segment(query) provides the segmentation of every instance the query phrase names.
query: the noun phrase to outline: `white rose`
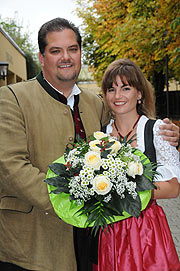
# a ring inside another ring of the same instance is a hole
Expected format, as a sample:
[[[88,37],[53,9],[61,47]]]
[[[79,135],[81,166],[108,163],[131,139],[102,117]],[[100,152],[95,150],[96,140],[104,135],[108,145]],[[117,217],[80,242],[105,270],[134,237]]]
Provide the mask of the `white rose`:
[[[109,139],[109,143],[110,142],[114,141],[114,143],[109,149],[113,150],[110,152],[112,153],[117,153],[121,147],[121,143],[118,141],[114,139]]]
[[[128,168],[127,173],[128,175],[133,177],[134,179],[135,177],[135,175],[142,175],[143,173],[143,167],[141,163],[139,162],[132,162],[134,161],[128,163]]]
[[[91,150],[93,151],[100,152],[100,148],[96,145],[101,143],[101,141],[96,139],[97,140],[90,141],[89,144]]]
[[[96,176],[93,180],[93,187],[95,192],[100,195],[104,195],[108,193],[108,191],[109,193],[112,187],[112,183],[111,183],[109,178],[108,177],[103,175],[98,175],[100,176]]]
[[[97,170],[100,169],[101,163],[101,158],[99,153],[98,152],[90,151],[86,153],[85,156],[85,164],[88,166]]]
[[[108,134],[102,133],[104,132],[96,131],[98,132],[94,132],[94,134],[93,134],[96,139],[101,139],[108,136],[106,135]]]

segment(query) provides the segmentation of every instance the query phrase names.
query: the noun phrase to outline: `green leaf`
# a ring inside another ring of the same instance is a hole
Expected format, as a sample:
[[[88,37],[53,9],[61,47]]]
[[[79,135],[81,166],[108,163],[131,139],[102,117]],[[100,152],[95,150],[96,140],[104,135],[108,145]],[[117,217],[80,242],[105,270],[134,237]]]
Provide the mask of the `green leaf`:
[[[66,168],[64,164],[56,163],[52,163],[54,164],[49,165],[49,167],[51,170],[52,171],[56,174],[59,175],[62,173],[65,173],[66,172]]]
[[[110,154],[111,150],[112,149],[109,149],[101,152],[101,157],[103,158],[107,158],[108,154]]]
[[[116,215],[117,216],[121,215],[121,214],[120,210],[118,210],[113,206],[106,206],[108,205],[104,206],[106,205],[103,206],[104,212],[104,214],[105,212],[107,216],[108,215],[112,217]]]
[[[88,204],[85,204],[83,208],[82,206],[83,210],[83,213],[87,214],[92,212],[96,209],[99,207],[93,204],[91,207],[91,205],[85,206]]]
[[[54,177],[48,178],[45,180],[44,180],[47,184],[55,186],[55,187],[60,186],[65,186],[63,185],[68,184],[68,180],[65,178],[60,176],[56,176]]]
[[[139,176],[136,176],[136,191],[144,191],[149,190],[156,189],[156,187],[153,183],[153,182],[148,179],[148,178],[143,175]]]
[[[86,223],[89,223],[89,226],[92,222],[96,221],[98,216],[99,210],[95,209],[97,210],[95,210],[89,214],[88,219],[87,217]]]
[[[125,136],[122,140],[122,138],[121,136],[119,140],[120,142],[121,143],[126,144],[124,145],[130,144],[134,141],[136,140],[136,134],[134,135],[128,140],[127,141],[127,136]]]
[[[112,141],[108,143],[105,148],[108,149],[116,142],[114,141]]]
[[[91,232],[91,234],[95,237],[97,234],[99,230],[100,226],[98,224],[97,226],[93,226]]]
[[[68,187],[58,187],[58,188],[50,192],[51,193],[55,194],[59,194],[63,192],[67,194],[69,193],[69,191]]]
[[[70,200],[71,202],[71,204],[69,210],[72,210],[77,207],[77,203],[76,200],[72,199],[74,200]],[[69,198],[70,198],[70,197],[69,196]]]
[[[104,147],[103,145],[97,144],[96,145],[97,147],[101,149],[105,148]]]
[[[109,203],[108,202],[106,206],[109,208],[112,208],[113,205],[113,213],[114,215],[118,215],[118,216],[122,215],[123,209],[122,203],[123,204],[122,200],[118,194],[117,193],[113,193],[112,198]]]
[[[73,145],[72,143],[70,148],[69,145],[66,146],[65,153],[68,155],[71,150],[72,150]],[[69,144],[70,144],[70,143],[69,142]]]
[[[139,195],[137,195],[136,199],[133,199],[132,196],[127,193],[126,194],[124,199],[122,199],[123,205],[123,207],[124,211],[125,211],[131,215],[135,217],[139,217],[141,210],[141,201]]]
[[[94,136],[95,135],[90,135],[89,138],[90,141],[92,141],[96,139]]]
[[[172,21],[171,25],[171,29],[174,30],[177,28],[178,25],[179,27],[180,23],[180,16],[178,17],[173,21]]]
[[[78,174],[79,176],[79,173],[82,168],[81,164],[79,167],[77,164],[76,168],[71,168],[71,170],[70,171],[66,171],[66,174],[70,177],[72,177]]]
[[[106,219],[109,220],[110,223],[114,223],[112,222],[114,221],[113,216],[110,216],[106,214],[106,212],[103,213],[103,214]]]
[[[105,234],[106,232],[104,231],[107,231],[108,233],[109,229],[108,225],[104,217],[103,216],[99,216],[97,220],[95,222],[92,228],[92,233],[94,233],[94,237],[96,235],[100,227],[101,227],[102,230]]]
[[[69,199],[71,201],[75,200],[75,198],[72,194],[71,196],[70,194]]]

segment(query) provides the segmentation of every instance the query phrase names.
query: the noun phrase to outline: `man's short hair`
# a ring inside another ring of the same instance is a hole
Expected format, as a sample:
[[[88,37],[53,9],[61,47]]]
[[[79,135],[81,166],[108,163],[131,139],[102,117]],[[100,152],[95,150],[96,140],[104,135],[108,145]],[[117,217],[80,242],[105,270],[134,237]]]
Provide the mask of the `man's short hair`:
[[[75,34],[77,38],[77,41],[79,45],[79,46],[81,50],[81,36],[79,30],[74,24],[67,20],[63,18],[60,18],[58,17],[47,22],[42,25],[38,33],[38,40],[39,50],[41,54],[44,54],[46,45],[47,45],[46,37],[47,33],[51,32],[55,32],[62,31],[65,29],[71,29]]]

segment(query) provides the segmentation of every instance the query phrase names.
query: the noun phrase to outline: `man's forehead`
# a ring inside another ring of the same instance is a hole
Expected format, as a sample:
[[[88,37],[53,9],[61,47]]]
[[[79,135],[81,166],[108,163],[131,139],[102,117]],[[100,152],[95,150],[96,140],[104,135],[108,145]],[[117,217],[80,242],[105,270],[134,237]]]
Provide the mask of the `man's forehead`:
[[[47,33],[46,39],[47,45],[47,46],[49,45],[51,47],[61,48],[65,46],[66,47],[75,47],[73,46],[79,47],[79,46],[76,35],[71,29],[65,29],[61,31],[51,32]]]
[[[61,37],[65,37],[63,36],[68,37],[69,37],[69,38],[77,40],[77,38],[76,34],[73,30],[69,29],[62,29],[64,30],[56,31],[52,31],[47,33],[46,35],[46,39],[56,38]]]

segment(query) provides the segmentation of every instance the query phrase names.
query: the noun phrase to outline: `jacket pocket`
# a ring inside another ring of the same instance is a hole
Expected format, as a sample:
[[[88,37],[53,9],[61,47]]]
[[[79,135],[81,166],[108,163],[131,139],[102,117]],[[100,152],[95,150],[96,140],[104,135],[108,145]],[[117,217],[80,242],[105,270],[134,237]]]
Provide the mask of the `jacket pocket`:
[[[25,213],[30,213],[32,211],[33,207],[33,206],[20,199],[16,198],[18,197],[9,196],[5,196],[1,198],[0,199],[0,210],[7,210],[20,212]]]

